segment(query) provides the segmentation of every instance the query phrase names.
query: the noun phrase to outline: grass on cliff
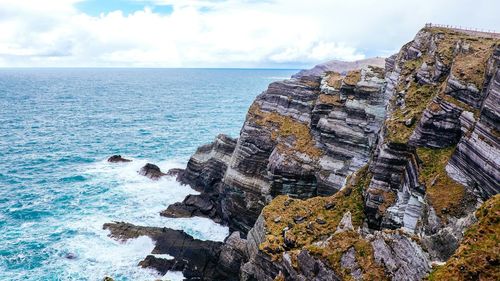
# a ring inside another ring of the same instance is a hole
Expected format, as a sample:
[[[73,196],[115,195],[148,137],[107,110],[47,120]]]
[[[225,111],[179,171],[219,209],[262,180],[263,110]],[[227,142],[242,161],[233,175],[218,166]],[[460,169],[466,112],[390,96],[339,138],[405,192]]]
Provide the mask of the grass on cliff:
[[[439,90],[437,86],[429,85],[425,85],[419,86],[416,82],[411,82],[410,87],[406,90],[405,99],[405,108],[396,108],[385,122],[387,130],[387,139],[392,142],[399,143],[407,143],[417,124],[421,117],[423,112],[435,96],[437,96]],[[405,124],[406,120],[413,120],[412,124],[408,125]]]
[[[412,60],[405,61],[402,66],[401,76],[397,86],[398,91],[402,91],[406,88],[405,101],[406,106],[404,109],[395,107],[395,99],[391,100],[394,110],[391,116],[387,119],[386,123],[388,135],[387,136],[388,141],[400,143],[407,143],[426,107],[432,105],[431,102],[433,98],[439,95],[444,99],[468,111],[472,111],[477,118],[478,111],[448,95],[444,94],[447,81],[443,78],[434,85],[420,85],[414,82],[414,77],[424,60],[430,68],[435,67],[435,61],[424,50],[424,54],[420,57]],[[451,69],[451,73],[461,81],[466,84],[473,84],[481,91],[484,81],[485,71],[488,60],[492,53],[495,46],[500,43],[499,39],[480,37],[474,36],[444,28],[427,28],[426,31],[437,34],[434,38],[436,46],[436,56],[446,67]],[[405,125],[406,120],[412,120],[416,121],[410,125]],[[457,49],[459,43],[463,46],[462,50]]]
[[[464,186],[450,178],[446,172],[445,168],[455,149],[454,145],[453,147],[438,149],[434,149],[421,147],[417,148],[417,154],[422,163],[419,168],[419,182],[425,184],[426,188],[426,195],[430,203],[440,218],[445,219],[447,215],[451,215],[457,217],[464,215],[463,204],[466,197]]]
[[[362,270],[362,280],[390,280],[385,274],[384,269],[375,260],[372,247],[369,241],[365,240],[356,231],[346,231],[333,235],[324,247],[316,245],[309,246],[308,249],[311,254],[319,257],[327,261],[334,270],[344,280],[354,280],[349,269],[343,268],[341,266],[341,257],[352,247],[354,247],[356,254],[356,261]]]
[[[456,252],[444,265],[435,268],[428,278],[429,281],[450,280],[500,280],[500,194],[497,194],[484,203],[476,212],[476,217],[478,218],[478,222],[469,228],[466,232],[463,240]]]
[[[437,54],[442,62],[448,66],[452,64],[451,71],[454,76],[467,83],[472,83],[480,90],[484,82],[484,78],[486,63],[492,52],[495,45],[500,43],[499,39],[475,36],[460,32],[444,28],[427,28],[431,33],[440,34],[439,40],[436,41],[437,47]],[[460,41],[463,45],[467,46],[468,50],[457,50],[457,46]]]
[[[299,122],[288,116],[281,115],[275,112],[264,112],[255,103],[250,107],[249,112],[250,117],[254,120],[257,125],[270,128],[271,130],[271,137],[273,140],[278,142],[278,148],[281,153],[292,153],[294,151],[305,154],[313,158],[318,158],[323,154],[322,150],[315,146],[315,142],[312,137],[310,128],[307,124]],[[293,138],[293,143],[292,152],[285,145],[284,139],[289,137]]]
[[[259,249],[267,254],[274,260],[279,260],[285,251],[291,255],[293,264],[295,267],[294,258],[300,250],[308,250],[314,255],[325,260],[346,280],[350,280],[351,276],[349,271],[340,267],[341,256],[353,246],[356,251],[356,260],[363,272],[364,280],[384,280],[379,278],[383,276],[383,270],[374,262],[372,246],[355,231],[347,231],[334,234],[339,223],[346,212],[351,212],[353,228],[361,227],[364,219],[363,200],[362,192],[369,183],[371,177],[366,166],[359,171],[346,187],[334,195],[326,197],[316,197],[305,200],[293,199],[287,196],[279,196],[275,198],[263,209],[262,214],[265,220],[266,234],[264,242],[260,244]],[[314,242],[325,241],[321,247]]]

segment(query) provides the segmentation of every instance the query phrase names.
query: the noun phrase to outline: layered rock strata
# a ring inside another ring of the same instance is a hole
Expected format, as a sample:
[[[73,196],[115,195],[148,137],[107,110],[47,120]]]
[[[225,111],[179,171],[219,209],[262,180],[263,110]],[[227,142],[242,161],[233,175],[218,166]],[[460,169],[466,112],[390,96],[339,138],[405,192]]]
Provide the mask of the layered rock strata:
[[[285,194],[298,198],[307,198],[319,195],[330,195],[338,191],[343,185],[347,176],[367,163],[370,151],[375,142],[385,114],[385,106],[388,98],[383,91],[385,82],[382,69],[370,66],[349,73],[343,76],[335,72],[329,72],[319,76],[310,76],[272,83],[266,91],[257,97],[250,109],[236,144],[225,141],[226,147],[217,148],[215,144],[200,148],[190,160],[186,170],[178,176],[180,181],[189,184],[202,193],[196,201],[190,196],[183,202],[172,206],[162,214],[170,216],[200,215],[220,219],[229,225],[232,230],[239,230],[245,235],[253,225],[264,206],[275,196]]]
[[[328,70],[319,75],[315,71],[302,73],[289,80],[274,83],[252,103],[238,140],[220,136],[211,144],[200,148],[190,160],[186,170],[178,172],[178,180],[198,190],[201,195],[190,195],[183,202],[172,205],[161,214],[172,217],[205,216],[228,225],[233,232],[224,243],[196,241],[188,249],[200,248],[206,267],[190,266],[191,255],[179,255],[180,267],[174,267],[171,262],[157,262],[152,256],[141,264],[162,271],[180,269],[189,278],[255,280],[409,280],[436,279],[449,274],[459,280],[497,277],[499,257],[495,238],[498,228],[499,158],[500,43],[498,38],[427,26],[397,53],[386,60],[385,70],[369,66],[343,73]],[[135,232],[157,237],[149,231],[131,227]],[[446,261],[445,265],[433,271],[431,264]],[[161,251],[172,254],[183,247]],[[220,276],[218,265],[229,273]],[[479,210],[474,212],[483,202],[493,196]]]

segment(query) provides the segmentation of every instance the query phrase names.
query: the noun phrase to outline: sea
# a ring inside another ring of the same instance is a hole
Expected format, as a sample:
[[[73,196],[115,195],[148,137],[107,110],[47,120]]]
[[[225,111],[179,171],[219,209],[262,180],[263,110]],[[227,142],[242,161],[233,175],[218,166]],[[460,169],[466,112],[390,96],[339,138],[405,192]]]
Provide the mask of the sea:
[[[155,163],[164,171],[176,167],[183,168],[198,146],[212,141],[220,132],[233,137],[238,136],[248,108],[256,96],[266,89],[269,83],[288,78],[298,70],[282,69],[172,69],[112,68],[0,68],[0,280],[101,280],[107,275],[117,280],[183,280],[180,272],[168,272],[164,277],[154,270],[140,268],[137,263],[152,251],[155,242],[146,237],[125,241],[112,240],[101,226],[106,222],[123,221],[145,226],[156,226],[182,230],[198,239],[221,241],[228,235],[228,228],[205,218],[170,219],[159,216],[159,212],[174,202],[182,201],[187,194],[198,194],[188,186],[182,186],[169,176],[155,182],[136,173],[147,162]],[[112,164],[105,160],[114,153],[133,160],[129,163]]]

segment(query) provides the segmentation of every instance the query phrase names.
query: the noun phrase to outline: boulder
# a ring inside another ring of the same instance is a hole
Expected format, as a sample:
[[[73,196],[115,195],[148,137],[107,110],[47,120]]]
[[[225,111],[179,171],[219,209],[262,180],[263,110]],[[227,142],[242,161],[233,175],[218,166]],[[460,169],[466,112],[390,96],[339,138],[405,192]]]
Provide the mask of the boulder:
[[[146,165],[142,167],[138,173],[141,175],[148,177],[153,180],[157,180],[166,174],[162,172],[158,166],[150,163],[147,163]]]
[[[126,159],[124,158],[120,155],[114,155],[110,157],[109,157],[107,161],[113,163],[127,162],[131,162],[133,160]]]

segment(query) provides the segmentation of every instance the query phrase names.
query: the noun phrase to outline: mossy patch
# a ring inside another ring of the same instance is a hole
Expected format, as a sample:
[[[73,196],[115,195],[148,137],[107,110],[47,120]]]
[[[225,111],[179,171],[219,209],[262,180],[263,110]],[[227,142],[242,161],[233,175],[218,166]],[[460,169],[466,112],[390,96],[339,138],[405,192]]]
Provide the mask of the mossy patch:
[[[365,186],[370,182],[371,177],[367,172],[366,166],[357,175],[353,180],[353,184],[349,185],[334,195],[326,197],[316,197],[305,200],[293,199],[287,196],[282,195],[275,198],[263,209],[262,214],[264,216],[267,233],[265,241],[261,244],[259,248],[275,259],[279,259],[285,250],[289,251],[299,249],[318,241],[322,241],[334,233],[338,225],[345,213],[349,211],[352,217],[352,223],[354,227],[360,227],[364,220],[363,199],[362,193]],[[285,237],[289,241],[285,244]]]
[[[446,280],[500,280],[500,194],[497,194],[484,203],[476,212],[476,217],[478,218],[478,222],[469,228],[466,232],[463,240],[459,247],[453,256],[447,261],[445,265],[436,267],[427,279],[431,281]]]
[[[315,146],[315,142],[312,137],[310,127],[306,124],[295,120],[291,117],[282,115],[275,112],[265,112],[260,109],[258,105],[254,103],[249,110],[249,118],[253,119],[257,125],[267,127],[271,129],[271,138],[275,141],[279,142],[277,147],[284,153],[293,153],[294,151],[305,154],[313,158],[318,158],[323,154],[322,150]],[[283,147],[285,144],[284,139],[289,137],[293,138],[293,147]]]
[[[351,86],[355,86],[361,79],[361,70],[352,70],[347,73],[343,80],[344,84]]]
[[[417,124],[421,117],[423,112],[437,94],[438,96],[438,86],[428,85],[419,86],[415,82],[411,82],[410,87],[406,90],[405,99],[405,108],[396,108],[385,122],[387,130],[387,140],[392,142],[401,143],[407,143]],[[405,124],[406,120],[412,119],[416,121],[410,127]]]
[[[463,215],[463,201],[465,197],[465,187],[459,183],[450,178],[446,172],[445,168],[455,149],[455,147],[453,147],[438,149],[419,147],[417,150],[417,154],[422,163],[419,168],[419,181],[425,185],[427,198],[439,217],[444,219],[448,215],[458,217]]]

